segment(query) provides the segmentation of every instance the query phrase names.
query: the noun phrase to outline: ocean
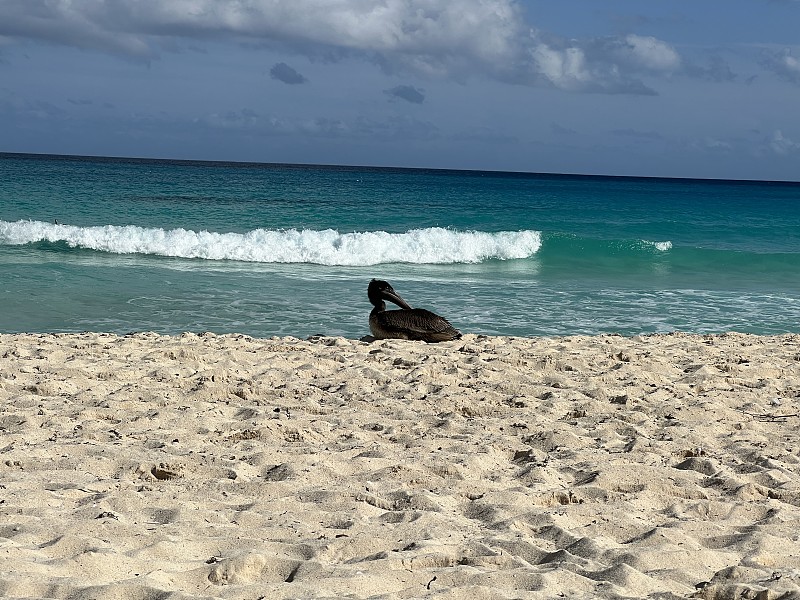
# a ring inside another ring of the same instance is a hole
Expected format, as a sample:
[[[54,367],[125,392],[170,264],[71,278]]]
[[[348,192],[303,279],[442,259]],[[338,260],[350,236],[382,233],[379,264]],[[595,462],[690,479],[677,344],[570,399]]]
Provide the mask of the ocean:
[[[241,333],[257,337],[326,335],[356,338],[369,334],[367,286],[371,278],[387,279],[411,305],[434,310],[466,333],[525,336],[619,333],[623,335],[678,331],[700,333],[735,331],[763,334],[800,332],[800,183],[636,178],[383,168],[207,162],[36,155],[0,154],[0,332],[153,331],[164,334],[191,332]]]

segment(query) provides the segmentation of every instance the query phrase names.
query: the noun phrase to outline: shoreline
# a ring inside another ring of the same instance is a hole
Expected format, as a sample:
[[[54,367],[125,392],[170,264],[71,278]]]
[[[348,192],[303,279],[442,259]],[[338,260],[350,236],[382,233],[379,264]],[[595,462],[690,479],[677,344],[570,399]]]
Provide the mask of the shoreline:
[[[465,589],[478,598],[626,597],[719,598],[761,593],[767,598],[800,593],[800,427],[800,334],[683,333],[519,338],[473,335],[437,345],[386,339],[369,343],[338,337],[256,339],[242,334],[86,334],[0,334],[0,550],[6,558],[0,570],[0,594],[13,597],[108,598],[164,594],[169,598],[312,597],[457,597]]]
[[[449,344],[447,342],[429,343],[395,339],[375,339],[370,333],[357,337],[348,337],[344,335],[330,335],[318,333],[302,337],[291,335],[277,335],[263,336],[234,331],[220,333],[213,331],[196,331],[188,330],[177,333],[161,333],[151,330],[134,330],[124,333],[109,331],[81,330],[83,331],[30,331],[8,332],[0,331],[0,344],[5,338],[26,337],[44,337],[51,336],[56,338],[75,337],[130,338],[134,337],[170,339],[194,339],[232,338],[267,342],[303,342],[320,343],[326,340],[342,340],[346,342],[383,343],[417,343],[433,347]],[[507,335],[484,333],[464,333],[462,338],[450,342],[455,344],[469,340],[481,342],[489,340],[514,341],[528,341],[532,342],[554,340],[618,338],[628,340],[640,341],[655,338],[679,337],[705,339],[726,338],[730,336],[738,336],[746,338],[795,338],[800,341],[800,332],[790,331],[771,333],[753,333],[735,330],[700,333],[678,330],[663,332],[646,332],[627,334],[618,332],[527,335]]]

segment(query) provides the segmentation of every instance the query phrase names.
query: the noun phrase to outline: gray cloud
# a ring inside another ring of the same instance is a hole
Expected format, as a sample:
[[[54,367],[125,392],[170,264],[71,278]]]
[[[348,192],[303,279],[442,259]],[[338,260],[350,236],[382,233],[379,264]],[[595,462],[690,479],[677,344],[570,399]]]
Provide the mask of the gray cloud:
[[[390,115],[383,119],[373,119],[361,117],[357,118],[353,124],[353,131],[357,136],[369,139],[379,139],[387,141],[410,141],[431,140],[439,137],[439,128],[429,121],[422,121],[406,115]]]
[[[726,60],[720,56],[716,55],[712,55],[707,58],[705,65],[698,62],[693,62],[685,64],[685,71],[688,76],[715,82],[729,82],[735,80],[737,76],[731,69]]]
[[[347,119],[321,117],[291,118],[263,115],[251,109],[246,109],[216,113],[210,113],[191,119],[191,125],[195,127],[200,126],[209,130],[221,130],[236,131],[254,136],[298,136],[310,138],[339,138],[393,141],[402,140],[427,140],[435,138],[439,135],[437,127],[429,122],[421,121],[407,116],[391,115],[381,119],[358,117]],[[140,127],[153,119],[160,121],[160,117],[151,116],[146,119],[139,119],[136,124]]]
[[[256,112],[250,109],[243,109],[240,111],[228,111],[224,113],[214,113],[206,115],[196,121],[213,128],[240,130],[246,130],[259,124],[260,118]]]
[[[728,151],[732,150],[733,146],[730,142],[723,141],[715,138],[708,137],[703,140],[703,142],[706,148],[713,150],[724,151]]]
[[[387,69],[432,77],[463,79],[477,75],[517,84],[552,87],[568,91],[654,95],[655,91],[640,80],[640,76],[660,77],[680,68],[681,58],[671,45],[650,36],[627,35],[572,41],[544,34],[525,21],[517,0],[395,0],[377,5],[370,2],[315,0],[187,0],[168,2],[159,0],[4,0],[0,8],[0,35],[13,39],[34,39],[115,54],[146,61],[158,58],[162,49],[173,47],[175,40],[195,41],[210,38],[258,45],[263,44],[314,57],[361,56]],[[288,71],[275,77],[289,84],[291,76]]]
[[[643,141],[648,140],[662,140],[664,139],[662,135],[656,132],[650,131],[640,131],[629,128],[627,129],[617,129],[612,131],[611,133],[616,136],[625,137]]]
[[[780,52],[765,51],[762,57],[761,64],[767,69],[775,73],[784,80],[800,84],[800,60],[793,55],[790,49],[787,48]]]
[[[40,120],[48,120],[64,118],[67,114],[65,110],[49,102],[29,98],[20,96],[14,92],[4,88],[0,88],[0,112],[4,112],[22,118]]]
[[[308,80],[294,69],[285,63],[281,62],[282,63],[276,63],[270,70],[270,74],[271,78],[287,84],[294,85],[306,83]]]
[[[86,0],[78,0],[74,3],[67,0],[5,0],[0,8],[0,37],[42,40],[83,49],[95,49],[140,58],[150,58],[153,54],[148,43],[139,36],[126,30],[114,15],[118,11],[104,2],[97,3]]]
[[[483,127],[461,132],[451,136],[449,139],[461,142],[473,142],[495,144],[515,144],[520,142],[517,137],[496,132],[495,130]]]
[[[551,131],[556,134],[561,135],[573,135],[578,134],[576,130],[563,126],[555,122],[551,122]]]
[[[394,98],[398,98],[411,103],[422,104],[425,99],[424,90],[416,88],[412,86],[404,85],[399,85],[395,87],[384,91],[384,93]]]

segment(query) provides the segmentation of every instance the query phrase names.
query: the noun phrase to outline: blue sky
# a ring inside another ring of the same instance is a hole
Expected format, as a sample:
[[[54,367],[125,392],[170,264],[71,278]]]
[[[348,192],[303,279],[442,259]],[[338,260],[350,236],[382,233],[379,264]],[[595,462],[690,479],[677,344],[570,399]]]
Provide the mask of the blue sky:
[[[275,162],[313,163],[714,178],[800,180],[800,0],[458,0],[0,0],[0,151]]]

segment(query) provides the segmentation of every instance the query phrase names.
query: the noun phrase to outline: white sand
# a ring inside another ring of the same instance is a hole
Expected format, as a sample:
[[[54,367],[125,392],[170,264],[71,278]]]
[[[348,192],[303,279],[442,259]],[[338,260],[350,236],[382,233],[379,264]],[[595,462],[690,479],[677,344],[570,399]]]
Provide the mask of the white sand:
[[[662,335],[632,338],[611,336],[540,339],[477,337],[436,345],[399,341],[367,343],[338,338],[258,340],[243,336],[80,335],[0,335],[0,596],[11,598],[107,599],[218,598],[662,598],[800,598],[800,337]]]

